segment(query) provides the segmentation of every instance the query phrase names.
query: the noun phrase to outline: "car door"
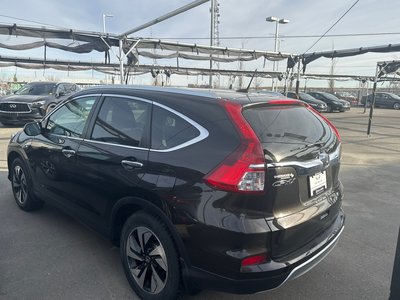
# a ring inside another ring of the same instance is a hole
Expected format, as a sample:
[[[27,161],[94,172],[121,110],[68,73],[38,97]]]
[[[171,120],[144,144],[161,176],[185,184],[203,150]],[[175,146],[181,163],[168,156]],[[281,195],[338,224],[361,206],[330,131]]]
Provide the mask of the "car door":
[[[68,102],[58,108],[47,117],[42,123],[42,133],[34,138],[29,145],[24,149],[28,158],[29,164],[35,183],[35,192],[41,197],[48,201],[65,206],[68,201],[73,201],[73,189],[76,173],[76,159],[75,155],[83,138],[83,134],[86,127],[89,116],[96,101],[96,96],[86,96],[84,97],[75,99]]]
[[[80,174],[79,183],[75,189],[77,196],[75,203],[83,218],[99,230],[106,232],[106,226],[114,202],[126,196],[142,196],[142,188],[146,184],[142,179],[146,171],[149,151],[149,140],[151,109],[151,102],[141,99],[116,95],[114,96],[105,96],[91,123],[90,128],[77,153],[77,169]]]
[[[377,93],[376,93],[375,98],[375,106],[380,106],[384,105],[385,101],[386,96],[387,97],[385,94]]]

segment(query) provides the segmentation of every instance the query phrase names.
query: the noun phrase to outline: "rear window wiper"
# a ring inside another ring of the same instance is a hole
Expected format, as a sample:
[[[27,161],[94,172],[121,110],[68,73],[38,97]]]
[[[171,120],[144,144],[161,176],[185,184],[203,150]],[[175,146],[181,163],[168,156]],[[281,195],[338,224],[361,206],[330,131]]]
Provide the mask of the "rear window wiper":
[[[318,142],[314,143],[306,144],[294,149],[291,149],[290,152],[306,149],[314,147],[321,147],[325,144],[321,142]]]

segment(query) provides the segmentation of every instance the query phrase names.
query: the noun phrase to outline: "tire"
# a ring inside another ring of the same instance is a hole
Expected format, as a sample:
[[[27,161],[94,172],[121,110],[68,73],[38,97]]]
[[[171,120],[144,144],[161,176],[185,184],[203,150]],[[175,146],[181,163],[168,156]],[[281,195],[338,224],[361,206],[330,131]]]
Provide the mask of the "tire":
[[[393,105],[393,109],[398,110],[400,109],[400,103],[396,103]]]
[[[20,158],[16,158],[12,163],[11,170],[11,182],[14,198],[19,208],[25,211],[30,211],[38,209],[43,206],[44,202],[40,200],[33,194],[31,180],[27,171],[27,169],[24,163]]]
[[[125,274],[131,286],[140,299],[158,300],[165,299],[176,299],[178,295],[180,283],[180,270],[177,252],[173,241],[164,223],[154,216],[144,212],[138,212],[129,217],[125,223],[121,233],[120,248],[121,258]]]
[[[333,111],[331,105],[327,104],[327,108],[326,112],[331,113]]]
[[[56,104],[54,103],[50,103],[47,107],[46,112],[46,116],[48,114],[55,108]]]

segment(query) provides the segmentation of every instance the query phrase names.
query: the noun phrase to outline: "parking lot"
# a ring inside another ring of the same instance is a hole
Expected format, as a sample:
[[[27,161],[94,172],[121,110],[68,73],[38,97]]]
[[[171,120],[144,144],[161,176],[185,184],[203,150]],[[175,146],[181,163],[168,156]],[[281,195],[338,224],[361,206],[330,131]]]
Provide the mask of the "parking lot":
[[[400,175],[400,111],[385,109],[376,109],[370,138],[366,136],[368,117],[361,108],[352,108],[350,112],[325,114],[338,128],[342,137],[344,151],[341,170],[341,179],[345,188],[345,198],[343,204],[347,216],[346,227],[338,245],[324,261],[307,274],[288,283],[279,289],[254,295],[239,296],[211,291],[204,291],[187,299],[336,299],[387,299],[389,295],[390,283],[400,219],[399,179]],[[18,209],[14,201],[7,176],[6,159],[6,148],[10,135],[20,128],[0,128],[0,299],[122,299],[135,298],[124,275],[119,259],[119,250],[94,232],[54,208],[47,206],[42,210],[32,213],[26,213]]]

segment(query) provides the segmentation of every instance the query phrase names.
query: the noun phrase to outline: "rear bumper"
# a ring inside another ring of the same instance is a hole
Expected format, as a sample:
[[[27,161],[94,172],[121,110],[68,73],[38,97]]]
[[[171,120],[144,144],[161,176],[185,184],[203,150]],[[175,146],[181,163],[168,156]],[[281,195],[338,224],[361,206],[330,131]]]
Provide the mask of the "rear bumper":
[[[242,294],[250,294],[277,288],[281,286],[289,280],[297,278],[310,270],[320,262],[331,252],[338,242],[340,236],[343,231],[345,216],[341,209],[333,225],[328,228],[329,236],[307,253],[289,261],[270,261],[261,265],[253,266],[254,270],[248,273],[237,273],[233,278],[224,276],[193,267],[188,267],[184,269],[184,277],[187,285],[199,288],[218,290],[231,293]]]

